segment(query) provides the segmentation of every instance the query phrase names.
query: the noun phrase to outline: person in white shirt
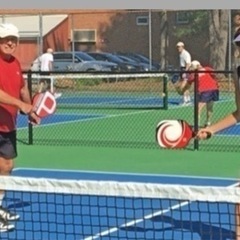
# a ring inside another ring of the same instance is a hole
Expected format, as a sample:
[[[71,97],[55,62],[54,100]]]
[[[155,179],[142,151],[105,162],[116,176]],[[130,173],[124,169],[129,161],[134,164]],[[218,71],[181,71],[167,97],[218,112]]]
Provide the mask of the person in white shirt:
[[[46,52],[42,54],[39,58],[40,64],[41,75],[46,76],[50,76],[50,72],[53,71],[53,60],[54,62],[53,54],[53,50],[52,48],[48,48]],[[39,88],[39,92],[42,92],[45,84],[47,84],[49,89],[49,87],[51,83],[50,78],[42,78],[39,82],[40,87]],[[55,99],[56,98],[58,98],[63,94],[54,92]]]
[[[191,57],[190,53],[186,50],[183,42],[178,42],[176,45],[177,49],[179,53],[179,60],[180,70],[185,71],[183,70],[188,70],[191,65]],[[190,105],[191,103],[191,99],[189,90],[186,90],[183,94],[183,105]],[[180,76],[181,79],[186,79],[186,75],[185,73],[181,73]]]

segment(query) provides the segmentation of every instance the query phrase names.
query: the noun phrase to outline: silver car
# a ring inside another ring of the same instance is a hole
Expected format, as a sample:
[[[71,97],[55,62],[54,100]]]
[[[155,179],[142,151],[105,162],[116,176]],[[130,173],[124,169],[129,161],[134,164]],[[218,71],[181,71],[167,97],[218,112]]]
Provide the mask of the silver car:
[[[98,61],[93,58],[86,53],[78,51],[74,52],[54,52],[53,54],[54,58],[53,71],[69,71],[90,72],[101,71],[108,72],[115,72],[119,71],[118,69],[118,65],[112,62]],[[31,69],[33,71],[39,71],[39,61],[37,58],[33,63]]]

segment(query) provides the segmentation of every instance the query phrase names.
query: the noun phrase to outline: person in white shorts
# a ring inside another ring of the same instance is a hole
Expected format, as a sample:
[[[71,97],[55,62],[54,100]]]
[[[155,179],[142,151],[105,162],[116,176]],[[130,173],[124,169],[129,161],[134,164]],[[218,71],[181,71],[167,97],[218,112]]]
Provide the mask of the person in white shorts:
[[[41,66],[40,64],[40,69],[42,73],[40,74],[43,76],[50,76],[50,73],[53,69],[53,60],[54,62],[53,54],[53,50],[52,48],[48,48],[47,51],[40,56],[39,59]],[[45,84],[47,84],[49,89],[51,83],[50,80],[50,78],[41,78],[39,82],[40,86],[39,88],[39,92],[42,92]],[[54,92],[55,99],[61,97],[62,93],[58,93]]]
[[[191,56],[189,52],[185,49],[185,46],[183,42],[178,42],[176,45],[177,49],[179,53],[179,60],[180,70],[185,71],[183,70],[188,70],[191,64]],[[183,105],[190,105],[191,103],[190,91],[188,90],[186,90],[183,94]],[[185,73],[181,73],[180,76],[180,78],[184,80],[185,78],[186,80],[187,76]]]

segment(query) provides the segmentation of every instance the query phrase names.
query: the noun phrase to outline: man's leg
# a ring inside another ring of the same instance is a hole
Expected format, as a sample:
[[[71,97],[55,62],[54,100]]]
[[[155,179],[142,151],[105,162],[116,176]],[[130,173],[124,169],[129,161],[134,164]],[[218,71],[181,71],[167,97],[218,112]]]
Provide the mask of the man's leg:
[[[11,174],[14,164],[14,160],[17,156],[16,135],[16,131],[12,131],[14,132],[4,133],[0,133],[0,176],[7,176]],[[0,191],[0,232],[9,231],[13,229],[14,229],[14,225],[9,223],[8,221],[12,221],[17,220],[21,217],[18,214],[12,213],[7,209],[3,207],[3,201],[5,193],[5,191],[1,190]]]
[[[187,90],[184,92],[183,99],[183,103],[186,104],[190,104],[191,102],[190,92],[191,91]]]
[[[211,123],[211,120],[213,112],[213,109],[214,101],[209,101],[211,102],[207,102],[206,105],[206,124],[208,127]]]
[[[4,232],[13,230],[15,228],[14,225],[9,223],[8,221],[18,220],[20,216],[16,214],[12,213],[11,213],[6,209],[3,206],[3,201],[5,193],[5,191],[1,190],[0,191],[0,232]],[[2,157],[0,157],[0,176],[9,176],[13,168],[13,159],[6,159]]]
[[[206,104],[205,102],[199,102],[198,105],[198,122],[200,126],[201,124],[201,115],[202,111]]]

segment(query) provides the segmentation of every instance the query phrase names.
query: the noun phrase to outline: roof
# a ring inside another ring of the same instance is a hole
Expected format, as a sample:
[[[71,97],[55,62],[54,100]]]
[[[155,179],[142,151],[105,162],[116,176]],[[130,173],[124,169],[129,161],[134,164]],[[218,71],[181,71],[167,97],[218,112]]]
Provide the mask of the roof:
[[[42,15],[42,24],[40,25],[41,20],[40,15],[28,15],[30,16],[23,15],[25,16],[17,15],[0,15],[0,23],[11,23],[17,26],[19,30],[20,36],[21,37],[33,37],[40,36],[41,29],[42,27],[42,36],[44,36],[48,33],[55,27],[68,17],[68,15],[66,14],[62,14],[60,15]]]

